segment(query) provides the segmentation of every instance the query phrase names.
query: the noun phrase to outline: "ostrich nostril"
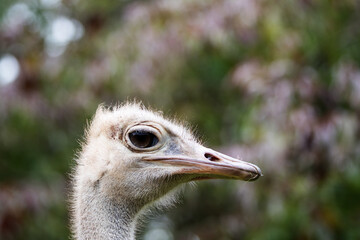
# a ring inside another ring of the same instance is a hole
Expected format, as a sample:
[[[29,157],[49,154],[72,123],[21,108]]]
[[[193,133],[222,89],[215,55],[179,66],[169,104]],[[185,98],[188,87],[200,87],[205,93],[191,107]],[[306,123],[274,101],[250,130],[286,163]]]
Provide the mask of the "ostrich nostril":
[[[216,161],[214,162],[219,161],[221,160],[217,157],[211,154],[207,153],[204,154],[205,158],[206,158],[211,161]]]

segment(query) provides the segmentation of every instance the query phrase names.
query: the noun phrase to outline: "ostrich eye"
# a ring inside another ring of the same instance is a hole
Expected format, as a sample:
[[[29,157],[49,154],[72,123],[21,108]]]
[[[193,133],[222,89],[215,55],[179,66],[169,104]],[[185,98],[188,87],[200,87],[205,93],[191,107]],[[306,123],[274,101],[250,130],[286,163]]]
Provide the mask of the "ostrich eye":
[[[129,133],[129,138],[132,144],[137,147],[140,148],[147,148],[155,146],[159,141],[159,140],[155,135],[150,132],[142,130],[137,130]]]

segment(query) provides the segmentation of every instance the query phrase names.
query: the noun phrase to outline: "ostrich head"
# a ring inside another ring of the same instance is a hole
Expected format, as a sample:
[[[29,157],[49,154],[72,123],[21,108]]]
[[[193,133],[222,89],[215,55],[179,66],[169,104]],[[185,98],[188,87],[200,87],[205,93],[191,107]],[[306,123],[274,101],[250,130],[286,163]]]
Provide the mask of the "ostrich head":
[[[75,221],[80,222],[89,219],[84,213],[90,208],[86,205],[100,204],[100,199],[110,201],[113,206],[119,205],[132,209],[134,213],[139,212],[143,207],[165,195],[180,184],[194,180],[215,178],[234,179],[249,181],[257,179],[261,174],[260,169],[254,165],[225,155],[203,146],[195,139],[188,129],[173,121],[163,118],[160,113],[150,111],[138,104],[126,104],[110,109],[100,106],[86,133],[86,138],[82,151],[79,155],[75,175]],[[94,207],[95,211],[88,213],[93,216],[98,207]]]
[[[87,132],[87,137],[80,162],[83,179],[107,192],[108,196],[115,199],[119,197],[126,198],[133,202],[137,201],[143,205],[160,197],[179,184],[193,180],[219,178],[238,179],[248,181],[256,180],[261,174],[260,169],[254,165],[225,155],[203,146],[195,139],[188,129],[175,122],[165,119],[158,113],[146,110],[138,104],[128,104],[110,110],[100,106]]]

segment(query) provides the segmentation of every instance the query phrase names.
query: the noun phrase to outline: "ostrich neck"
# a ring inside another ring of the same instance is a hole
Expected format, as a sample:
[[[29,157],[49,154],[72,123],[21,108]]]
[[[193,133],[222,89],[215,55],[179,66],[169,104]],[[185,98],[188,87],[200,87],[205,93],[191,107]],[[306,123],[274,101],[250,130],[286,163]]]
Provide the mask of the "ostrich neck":
[[[95,191],[80,194],[81,198],[76,200],[77,204],[76,208],[75,217],[76,226],[75,233],[77,240],[131,240],[135,239],[136,214],[141,210],[132,206],[124,201],[117,201],[107,198]]]

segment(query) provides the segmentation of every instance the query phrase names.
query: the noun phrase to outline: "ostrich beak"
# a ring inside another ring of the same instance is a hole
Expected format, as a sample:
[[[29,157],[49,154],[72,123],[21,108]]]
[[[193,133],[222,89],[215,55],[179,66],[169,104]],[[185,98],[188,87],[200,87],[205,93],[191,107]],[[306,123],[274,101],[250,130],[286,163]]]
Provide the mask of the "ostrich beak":
[[[157,156],[155,157],[151,156],[143,157],[143,161],[154,161],[181,167],[176,173],[179,174],[188,174],[195,177],[191,180],[212,179],[220,178],[223,179],[237,179],[247,181],[253,181],[259,178],[262,174],[260,168],[253,164],[237,159],[231,157],[208,148],[202,147],[196,154]]]

